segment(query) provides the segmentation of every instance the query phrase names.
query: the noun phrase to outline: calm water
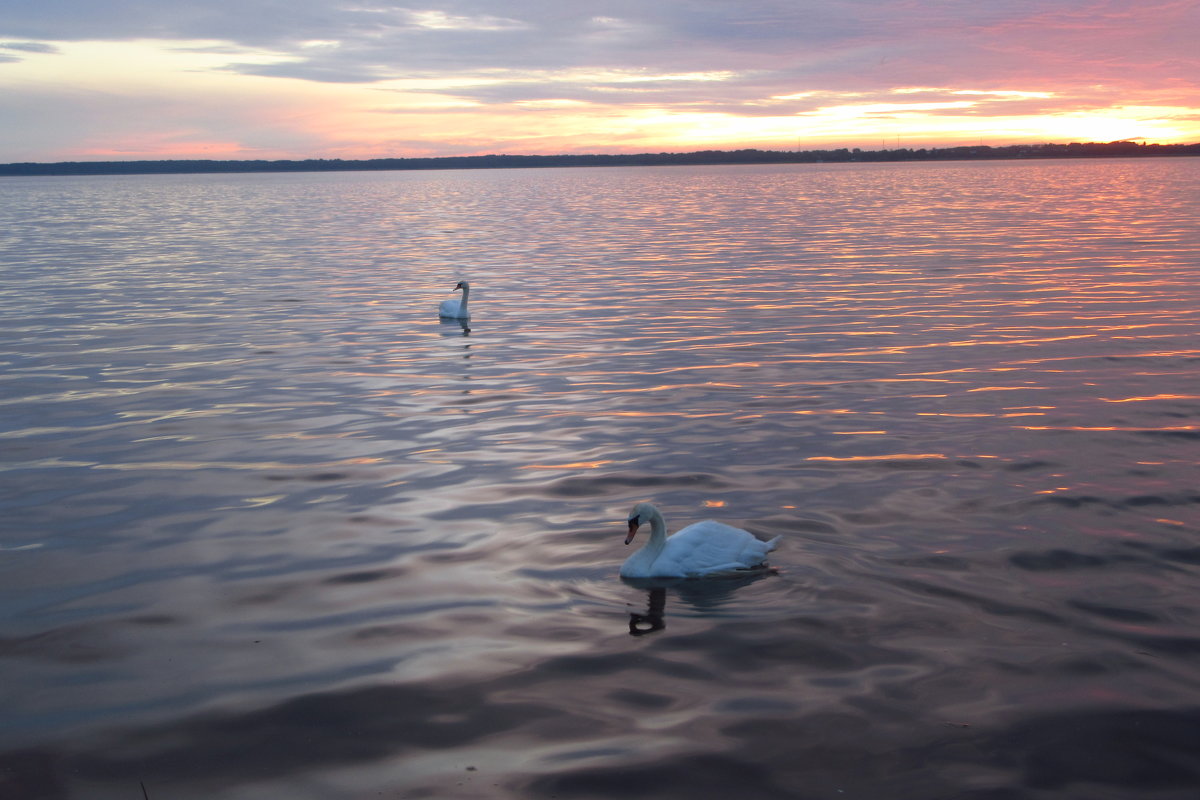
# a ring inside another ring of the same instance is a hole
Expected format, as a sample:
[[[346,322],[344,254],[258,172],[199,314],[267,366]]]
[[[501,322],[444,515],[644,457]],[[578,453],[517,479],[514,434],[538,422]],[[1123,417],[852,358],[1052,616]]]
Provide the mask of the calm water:
[[[227,800],[394,798],[1189,798],[1200,784],[1200,159],[1119,161],[25,179],[0,181],[0,798],[116,800]],[[768,577],[650,587],[620,582],[625,514],[638,499],[657,502],[672,530],[707,516],[782,540]],[[473,284],[471,329],[437,320],[436,305],[464,277]]]

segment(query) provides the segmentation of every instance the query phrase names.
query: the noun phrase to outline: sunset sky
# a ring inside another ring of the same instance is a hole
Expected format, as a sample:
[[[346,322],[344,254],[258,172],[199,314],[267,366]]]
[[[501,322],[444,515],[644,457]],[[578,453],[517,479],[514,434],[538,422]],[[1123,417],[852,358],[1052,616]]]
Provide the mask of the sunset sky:
[[[0,29],[0,162],[182,158],[365,158],[397,156],[651,152],[754,147],[768,149],[919,147],[1134,139],[1163,143],[1200,141],[1200,0],[1009,0],[999,3],[936,0],[343,0],[21,0],[4,4]]]

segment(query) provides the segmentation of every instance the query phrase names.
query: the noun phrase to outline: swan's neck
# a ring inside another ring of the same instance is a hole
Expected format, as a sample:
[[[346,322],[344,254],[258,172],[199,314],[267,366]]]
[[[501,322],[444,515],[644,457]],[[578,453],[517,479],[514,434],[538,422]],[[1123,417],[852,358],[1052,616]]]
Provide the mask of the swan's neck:
[[[469,291],[469,287],[462,287],[462,295],[460,305],[460,311],[465,312],[468,306]]]
[[[645,544],[643,549],[657,556],[665,547],[667,538],[665,522],[661,514],[656,513],[650,518],[651,530],[649,541]]]
[[[627,559],[621,570],[622,577],[644,578],[654,576],[654,564],[662,554],[666,547],[667,540],[665,524],[660,514],[654,513],[649,519],[651,530],[649,538],[641,548]]]

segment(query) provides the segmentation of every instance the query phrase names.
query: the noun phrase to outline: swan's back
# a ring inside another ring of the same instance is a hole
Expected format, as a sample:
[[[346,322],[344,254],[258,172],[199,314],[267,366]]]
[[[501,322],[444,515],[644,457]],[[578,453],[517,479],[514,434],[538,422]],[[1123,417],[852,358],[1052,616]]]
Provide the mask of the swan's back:
[[[652,576],[675,576],[690,577],[724,573],[761,567],[767,554],[775,548],[779,537],[765,542],[744,530],[711,520],[706,520],[688,526],[668,537],[664,549],[652,565]]]
[[[462,313],[460,298],[450,298],[440,302],[439,313],[440,317],[457,318],[468,316]]]

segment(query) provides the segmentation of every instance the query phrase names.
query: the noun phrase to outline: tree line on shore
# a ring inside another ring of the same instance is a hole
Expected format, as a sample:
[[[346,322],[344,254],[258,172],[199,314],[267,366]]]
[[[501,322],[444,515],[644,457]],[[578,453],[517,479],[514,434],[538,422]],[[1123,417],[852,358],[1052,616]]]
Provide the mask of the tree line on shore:
[[[410,158],[273,160],[151,160],[0,164],[0,176],[23,176],[339,171],[390,170],[483,169],[606,166],[643,166],[868,162],[1174,156],[1200,156],[1200,144],[1145,144],[1128,141],[1101,143],[1039,144],[992,147],[987,145],[913,149],[905,148],[871,150],[851,149],[778,151],[753,149],[713,150],[677,153],[542,155],[494,155]]]

